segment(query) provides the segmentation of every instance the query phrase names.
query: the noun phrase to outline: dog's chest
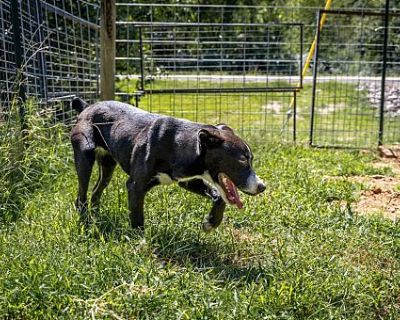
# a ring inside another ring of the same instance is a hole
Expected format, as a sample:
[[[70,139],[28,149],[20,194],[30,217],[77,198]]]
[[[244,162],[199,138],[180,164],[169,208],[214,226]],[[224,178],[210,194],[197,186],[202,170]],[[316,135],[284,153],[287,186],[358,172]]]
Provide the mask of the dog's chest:
[[[161,185],[166,185],[171,184],[175,182],[184,182],[196,179],[199,179],[206,183],[206,184],[211,187],[215,185],[208,171],[205,171],[203,174],[199,175],[190,176],[186,177],[176,178],[173,179],[172,177],[165,173],[157,173],[156,177]]]

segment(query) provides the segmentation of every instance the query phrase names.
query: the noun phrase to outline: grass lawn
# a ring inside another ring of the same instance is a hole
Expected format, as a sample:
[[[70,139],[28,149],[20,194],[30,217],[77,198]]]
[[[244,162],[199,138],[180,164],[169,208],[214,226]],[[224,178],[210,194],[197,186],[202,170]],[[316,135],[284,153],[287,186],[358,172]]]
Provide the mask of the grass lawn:
[[[145,205],[145,232],[143,236],[129,229],[125,185],[126,177],[119,169],[104,195],[102,210],[96,225],[85,231],[78,223],[78,215],[73,206],[77,185],[71,148],[62,128],[57,126],[46,129],[36,120],[31,120],[26,138],[27,142],[23,153],[17,129],[0,127],[0,294],[0,318],[36,319],[128,319],[398,319],[400,315],[400,225],[377,215],[360,215],[350,209],[363,185],[343,179],[330,179],[333,176],[372,175],[394,175],[389,169],[372,167],[373,154],[367,153],[312,149],[299,146],[261,143],[255,140],[251,142],[255,156],[255,169],[268,185],[266,192],[258,197],[243,196],[245,208],[241,211],[231,207],[226,211],[226,219],[214,233],[206,234],[201,231],[201,222],[211,203],[176,186],[157,187],[148,194]]]

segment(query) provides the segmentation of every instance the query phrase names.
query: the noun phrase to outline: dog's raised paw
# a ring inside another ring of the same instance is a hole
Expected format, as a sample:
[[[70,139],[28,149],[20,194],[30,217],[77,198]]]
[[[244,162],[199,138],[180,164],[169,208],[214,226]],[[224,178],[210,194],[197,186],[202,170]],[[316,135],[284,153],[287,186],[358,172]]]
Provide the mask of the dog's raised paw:
[[[214,227],[210,222],[206,221],[204,222],[203,223],[203,231],[207,233],[211,232],[214,228]]]

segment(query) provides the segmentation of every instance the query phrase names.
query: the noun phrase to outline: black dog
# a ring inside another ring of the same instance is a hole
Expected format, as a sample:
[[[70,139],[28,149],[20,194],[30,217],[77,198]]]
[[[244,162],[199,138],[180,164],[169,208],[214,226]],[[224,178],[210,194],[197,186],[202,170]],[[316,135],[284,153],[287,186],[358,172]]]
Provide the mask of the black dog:
[[[79,114],[76,124],[72,130],[71,137],[79,183],[79,189],[76,206],[84,222],[88,224],[87,205],[87,194],[92,168],[96,159],[99,165],[99,177],[91,197],[92,209],[99,206],[101,194],[110,181],[117,162],[129,176],[127,183],[131,225],[135,228],[144,226],[143,207],[145,194],[156,185],[178,182],[181,187],[196,193],[213,199],[213,206],[203,225],[204,230],[208,231],[218,226],[221,222],[226,203],[235,204],[239,209],[243,206],[236,187],[248,194],[255,195],[264,191],[265,186],[252,169],[252,153],[247,144],[226,125],[205,125],[185,120],[150,113],[126,104],[114,101],[98,102],[90,106],[79,98],[72,100],[72,106]]]

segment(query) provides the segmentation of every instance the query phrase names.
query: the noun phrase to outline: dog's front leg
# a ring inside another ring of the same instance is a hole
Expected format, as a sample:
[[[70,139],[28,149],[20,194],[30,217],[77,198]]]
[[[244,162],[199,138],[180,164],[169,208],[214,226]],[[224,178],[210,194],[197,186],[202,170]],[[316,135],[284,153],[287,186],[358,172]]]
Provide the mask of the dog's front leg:
[[[205,232],[209,232],[220,225],[223,219],[224,209],[225,211],[226,204],[222,198],[223,197],[219,197],[215,199],[213,199],[213,205],[210,212],[209,213],[206,217],[205,221],[203,223],[203,229]]]
[[[215,195],[213,190],[206,185],[205,185],[203,181],[199,179],[189,181],[185,182],[180,182],[179,185],[184,188],[190,191],[198,194],[204,196],[210,197],[213,201],[213,205],[209,214],[205,217],[205,221],[203,223],[203,229],[205,232],[209,232],[220,225],[223,219],[223,216],[226,205],[223,199],[219,195]]]
[[[145,194],[146,193],[142,186],[145,184],[140,184],[136,181],[131,178],[129,178],[127,182],[128,196],[129,207],[130,213],[130,221],[132,228],[144,229],[144,214],[143,209]]]

